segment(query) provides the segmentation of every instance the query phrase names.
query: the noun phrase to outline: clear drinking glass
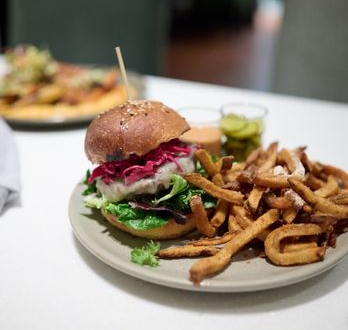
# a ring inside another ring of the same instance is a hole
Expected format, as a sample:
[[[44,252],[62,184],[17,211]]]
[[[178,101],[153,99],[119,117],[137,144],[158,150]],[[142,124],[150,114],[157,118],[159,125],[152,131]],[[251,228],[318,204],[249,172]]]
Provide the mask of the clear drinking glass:
[[[219,127],[221,118],[221,113],[216,109],[208,107],[202,106],[194,106],[190,107],[187,107],[177,110],[178,113],[187,120],[191,127],[191,129],[179,138],[185,142],[194,143],[200,145],[205,149],[209,151],[212,155],[219,156],[221,155],[221,139],[222,135]]]
[[[224,135],[223,154],[233,155],[236,161],[244,161],[252,151],[262,145],[262,135],[264,131],[265,124],[265,120],[268,110],[263,106],[251,103],[230,103],[222,106],[220,110],[221,113],[220,128]]]

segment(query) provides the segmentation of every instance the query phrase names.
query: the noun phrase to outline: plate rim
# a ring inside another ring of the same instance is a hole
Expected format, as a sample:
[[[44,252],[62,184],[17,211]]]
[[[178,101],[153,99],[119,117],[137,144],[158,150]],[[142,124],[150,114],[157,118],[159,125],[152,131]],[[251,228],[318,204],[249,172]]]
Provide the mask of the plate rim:
[[[345,258],[348,253],[348,246],[344,249],[335,248],[336,254],[325,258],[323,261],[307,265],[297,266],[291,266],[288,268],[293,270],[297,276],[289,277],[289,273],[285,273],[278,275],[276,280],[269,281],[266,277],[258,281],[254,280],[252,285],[248,284],[226,286],[224,283],[214,282],[214,277],[203,281],[198,287],[188,280],[188,275],[185,280],[162,275],[156,275],[156,272],[162,268],[155,268],[145,267],[132,263],[130,260],[126,262],[120,259],[115,263],[115,256],[109,257],[109,251],[104,250],[104,254],[97,251],[101,248],[95,241],[91,241],[85,237],[79,228],[75,212],[74,199],[80,194],[81,203],[83,202],[81,193],[83,189],[80,181],[74,188],[69,199],[69,217],[73,232],[80,243],[93,255],[111,267],[127,275],[144,281],[163,286],[188,291],[223,293],[254,292],[278,288],[305,281],[323,273],[334,267]],[[343,233],[337,240],[337,246],[342,238]],[[161,259],[162,263],[168,261]],[[77,215],[82,217],[85,215],[79,214]],[[297,274],[300,269],[300,275]],[[304,268],[311,265],[312,267]]]

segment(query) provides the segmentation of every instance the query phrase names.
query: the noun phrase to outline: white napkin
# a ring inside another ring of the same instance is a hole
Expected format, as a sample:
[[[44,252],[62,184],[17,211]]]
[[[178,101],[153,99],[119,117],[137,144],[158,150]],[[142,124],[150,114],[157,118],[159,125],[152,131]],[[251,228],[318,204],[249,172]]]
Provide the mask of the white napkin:
[[[20,187],[19,170],[17,150],[11,130],[7,124],[0,118],[0,216],[2,212],[5,205],[15,201],[19,198]]]

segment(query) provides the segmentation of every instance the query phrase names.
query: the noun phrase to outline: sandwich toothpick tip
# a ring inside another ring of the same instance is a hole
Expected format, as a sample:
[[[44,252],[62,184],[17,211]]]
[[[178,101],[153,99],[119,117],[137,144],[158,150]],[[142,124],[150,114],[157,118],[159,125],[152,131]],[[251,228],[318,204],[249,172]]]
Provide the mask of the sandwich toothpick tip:
[[[118,46],[114,48],[118,59],[120,69],[123,81],[126,89],[128,102],[129,101],[131,100],[131,98],[129,88],[128,79],[125,67],[122,56],[120,47]]]

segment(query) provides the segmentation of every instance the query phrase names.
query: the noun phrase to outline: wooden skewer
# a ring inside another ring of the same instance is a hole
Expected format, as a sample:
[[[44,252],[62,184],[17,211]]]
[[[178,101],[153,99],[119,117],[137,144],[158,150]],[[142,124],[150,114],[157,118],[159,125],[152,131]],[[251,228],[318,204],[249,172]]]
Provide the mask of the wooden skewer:
[[[129,102],[131,100],[131,96],[130,94],[128,80],[126,71],[122,56],[121,52],[120,47],[116,47],[115,49],[119,64],[122,76],[126,90],[127,94],[127,98]]]

